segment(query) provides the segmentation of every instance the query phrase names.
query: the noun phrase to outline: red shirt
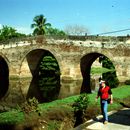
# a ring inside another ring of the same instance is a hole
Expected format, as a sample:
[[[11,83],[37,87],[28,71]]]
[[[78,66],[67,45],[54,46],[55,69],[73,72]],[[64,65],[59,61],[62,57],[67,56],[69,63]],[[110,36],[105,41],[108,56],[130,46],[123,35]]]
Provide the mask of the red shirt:
[[[103,99],[107,100],[110,94],[112,94],[111,90],[109,86],[105,86],[104,88],[102,87],[100,87],[98,93],[98,97],[99,95],[101,99]]]

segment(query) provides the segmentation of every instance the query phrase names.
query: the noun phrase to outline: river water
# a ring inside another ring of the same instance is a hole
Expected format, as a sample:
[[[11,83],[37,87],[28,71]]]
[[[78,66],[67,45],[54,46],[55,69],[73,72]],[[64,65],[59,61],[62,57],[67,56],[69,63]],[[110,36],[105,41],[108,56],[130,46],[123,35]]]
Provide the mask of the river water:
[[[81,84],[82,86],[82,80],[75,81],[75,80],[73,81],[61,81],[60,83],[60,87],[58,93],[58,99],[60,99],[71,96],[75,95],[80,94]],[[30,85],[31,86],[35,85],[33,86],[37,87],[36,85],[32,84],[32,79],[30,78],[26,78],[28,79],[19,79],[21,80],[17,79],[12,79],[10,80],[10,84],[9,88],[13,89],[15,91],[16,87],[17,89],[16,91],[20,91],[18,92],[17,93],[21,92],[23,97],[26,98],[26,96],[27,96],[30,89]]]

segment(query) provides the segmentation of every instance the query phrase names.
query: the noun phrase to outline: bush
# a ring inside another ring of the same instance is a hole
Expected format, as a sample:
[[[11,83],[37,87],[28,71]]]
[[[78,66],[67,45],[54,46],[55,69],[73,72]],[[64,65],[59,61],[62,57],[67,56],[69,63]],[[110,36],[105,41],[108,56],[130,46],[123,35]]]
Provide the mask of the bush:
[[[60,88],[60,73],[59,66],[54,56],[48,52],[47,51],[46,56],[44,56],[40,63],[39,73],[38,86],[40,90],[42,97],[42,101],[40,102],[49,102],[57,99],[59,94]]]
[[[49,121],[48,128],[46,129],[51,130],[58,130],[60,126],[57,121],[51,121],[50,123]]]
[[[130,80],[126,80],[125,83],[126,85],[130,85]]]
[[[74,101],[73,107],[75,112],[78,111],[83,111],[83,112],[87,109],[89,101],[88,95],[85,93],[83,94],[81,94],[78,99]]]
[[[83,123],[84,121],[85,112],[88,106],[89,101],[88,96],[86,93],[82,94],[78,97],[80,98],[77,98],[77,101],[76,99],[72,107],[74,108],[74,115],[76,119],[76,121],[74,127],[75,127]]]
[[[106,82],[107,81],[109,86],[112,88],[116,88],[119,84],[119,81],[116,74],[115,68],[113,64],[110,60],[111,59],[106,58],[108,57],[102,56],[101,56],[99,60],[102,64],[103,67],[108,69],[113,70],[113,71],[105,73],[103,73],[102,78],[103,76],[103,80],[104,78]]]
[[[29,114],[31,112],[38,112],[36,113],[40,114],[40,111],[38,107],[39,102],[38,101],[34,96],[33,98],[28,100],[21,105],[21,107],[22,111],[26,114]]]

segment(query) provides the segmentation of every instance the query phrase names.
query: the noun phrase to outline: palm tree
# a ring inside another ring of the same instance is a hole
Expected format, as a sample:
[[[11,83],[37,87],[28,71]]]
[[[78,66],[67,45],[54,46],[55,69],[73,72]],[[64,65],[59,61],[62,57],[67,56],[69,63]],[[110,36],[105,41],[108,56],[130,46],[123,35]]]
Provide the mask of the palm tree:
[[[33,32],[34,35],[44,35],[46,32],[47,28],[51,26],[51,24],[50,23],[46,23],[47,20],[46,19],[44,16],[45,15],[40,14],[42,15],[38,15],[34,17],[33,22],[35,23],[31,24],[31,28],[35,28]]]

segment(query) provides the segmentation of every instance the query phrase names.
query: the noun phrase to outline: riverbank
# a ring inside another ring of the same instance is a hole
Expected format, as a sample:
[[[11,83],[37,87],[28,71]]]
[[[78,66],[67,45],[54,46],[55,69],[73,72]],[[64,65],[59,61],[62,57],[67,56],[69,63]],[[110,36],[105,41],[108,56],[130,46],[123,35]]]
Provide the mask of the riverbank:
[[[40,113],[35,111],[30,111],[27,113],[26,113],[23,111],[22,111],[20,106],[18,106],[14,109],[10,111],[6,112],[0,113],[0,126],[1,130],[4,129],[1,127],[9,126],[11,130],[11,128],[15,130],[23,129],[22,130],[29,128],[33,130],[34,126],[35,128],[38,127],[34,130],[40,129],[43,127],[47,130],[68,130],[74,127],[75,122],[74,111],[72,107],[72,106],[74,102],[79,96],[78,94],[77,96],[73,96],[59,100],[54,101],[50,103],[46,103],[40,104],[38,106],[39,111],[40,109]],[[111,105],[109,105],[109,111],[115,110],[119,110],[125,106],[123,105],[130,106],[130,100],[129,102],[130,94],[130,86],[125,85],[125,86],[120,87],[112,89],[113,94],[114,98],[114,103]],[[88,94],[89,100],[89,104],[84,116],[84,122],[95,117],[100,114],[100,107],[99,100],[96,104],[95,101],[95,99],[96,93],[92,93],[94,94]]]

